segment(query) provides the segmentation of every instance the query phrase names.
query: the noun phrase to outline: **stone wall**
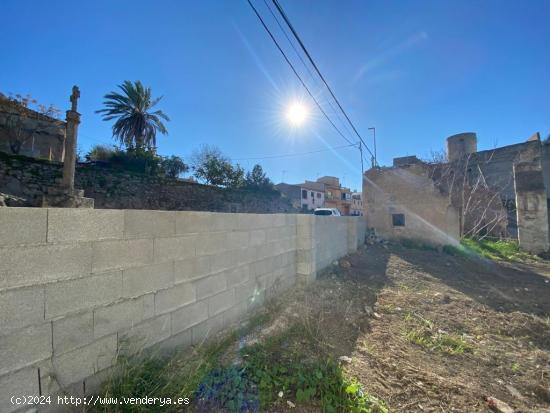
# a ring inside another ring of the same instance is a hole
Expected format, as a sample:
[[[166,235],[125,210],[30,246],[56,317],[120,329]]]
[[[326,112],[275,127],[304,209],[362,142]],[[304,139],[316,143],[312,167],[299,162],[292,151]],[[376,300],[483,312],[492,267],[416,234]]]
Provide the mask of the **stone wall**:
[[[111,368],[118,352],[132,353],[144,347],[170,348],[197,343],[231,323],[246,316],[270,294],[275,294],[291,287],[297,279],[310,280],[328,263],[353,250],[364,240],[365,226],[362,217],[320,217],[290,214],[227,214],[203,212],[26,208],[0,208],[0,364],[0,412],[17,410],[9,401],[12,396],[46,394],[64,391],[79,395],[94,388]]]
[[[426,243],[437,245],[457,244],[460,237],[460,215],[458,210],[451,204],[449,196],[441,193],[430,176],[430,170],[422,164],[413,164],[400,168],[375,168],[366,172],[363,187],[365,211],[368,226],[375,229],[380,236],[389,239],[407,239],[420,240]]]
[[[546,252],[548,249],[548,216],[547,197],[541,165],[540,162],[521,162],[514,165],[514,181],[516,196],[518,235],[519,244],[521,248],[535,254]]]
[[[15,132],[23,143],[19,154],[35,157],[58,161],[62,161],[64,154],[65,126],[65,122],[47,116],[25,107],[4,97],[0,96],[0,150],[11,154],[10,141],[14,139]]]
[[[84,190],[84,196],[95,200],[95,208],[174,210],[197,210],[227,212],[269,213],[296,212],[289,199],[281,197],[278,192],[268,192],[225,189],[178,180],[151,176],[92,164],[82,163],[76,167],[75,188]],[[34,206],[40,206],[42,195],[48,192],[49,188],[60,185],[62,174],[62,164],[19,156],[8,155],[0,152],[0,192],[21,197]]]

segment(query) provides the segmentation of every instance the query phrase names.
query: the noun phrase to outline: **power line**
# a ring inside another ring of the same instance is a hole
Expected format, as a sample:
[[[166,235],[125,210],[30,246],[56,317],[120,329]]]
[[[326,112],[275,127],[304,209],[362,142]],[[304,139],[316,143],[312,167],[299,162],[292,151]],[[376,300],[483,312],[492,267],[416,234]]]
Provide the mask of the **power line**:
[[[324,116],[343,139],[347,141],[351,145],[356,145],[346,137],[328,116],[320,104],[310,90],[286,55],[285,53],[269,29],[261,16],[250,0],[246,0],[260,21],[262,25],[280,52],[287,63],[291,68],[294,73],[300,82],[319,109]]]
[[[293,41],[291,40],[286,31],[280,22],[279,19],[268,4],[268,0],[263,0],[264,4],[271,14],[290,45],[298,58],[307,71],[311,79],[317,84],[319,84],[315,77],[310,68],[306,63],[296,48]],[[334,114],[336,114],[346,129],[347,132],[350,132],[349,126],[342,119],[338,111],[334,107],[329,99],[327,102]]]
[[[340,109],[351,126],[353,130],[360,140],[365,146],[368,152],[374,157],[374,154],[372,153],[352,122],[333,92],[308,51],[298,34],[294,28],[286,14],[277,0],[272,0],[272,1],[279,12],[288,26],[312,65],[319,76],[327,88]]]
[[[239,158],[232,158],[232,161],[256,160],[268,159],[288,157],[299,156],[307,155],[312,154],[324,152],[332,150],[335,150],[357,146],[357,144],[349,144],[340,146],[332,147],[316,150],[306,152],[296,153],[292,153],[276,155],[269,155],[261,157]]]

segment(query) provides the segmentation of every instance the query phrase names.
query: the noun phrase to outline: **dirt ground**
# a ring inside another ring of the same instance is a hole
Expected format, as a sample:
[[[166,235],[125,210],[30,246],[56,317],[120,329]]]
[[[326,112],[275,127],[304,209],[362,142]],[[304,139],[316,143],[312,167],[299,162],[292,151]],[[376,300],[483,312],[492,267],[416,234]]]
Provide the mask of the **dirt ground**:
[[[352,359],[345,363],[346,371],[359,380],[367,391],[386,402],[392,412],[492,412],[486,397],[493,397],[509,405],[516,412],[550,412],[550,263],[516,264],[492,262],[453,256],[447,254],[388,245],[374,245],[365,247],[328,269],[320,279],[306,288],[285,294],[278,304],[277,317],[258,333],[243,340],[249,342],[278,331],[298,319],[319,338],[335,357],[346,356]],[[454,351],[411,340],[410,334],[419,331],[439,338],[458,337],[464,346]],[[282,403],[272,411],[313,412],[319,410],[315,406],[288,408]]]

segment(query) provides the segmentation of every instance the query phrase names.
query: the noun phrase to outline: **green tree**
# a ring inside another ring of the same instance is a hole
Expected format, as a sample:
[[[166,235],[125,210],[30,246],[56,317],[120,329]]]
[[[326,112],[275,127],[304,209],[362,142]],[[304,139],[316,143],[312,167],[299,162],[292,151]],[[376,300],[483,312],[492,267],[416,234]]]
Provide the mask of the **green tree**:
[[[273,183],[267,176],[260,164],[255,164],[251,172],[247,172],[245,180],[245,186],[250,189],[263,190],[273,190]]]
[[[210,185],[222,186],[236,188],[243,186],[245,178],[243,169],[238,164],[235,168],[231,163],[230,159],[225,156],[221,153],[220,149],[214,146],[204,145],[198,150],[194,152],[191,158],[191,161],[195,177],[200,181]]]
[[[185,164],[182,158],[174,155],[162,158],[161,167],[164,173],[168,177],[173,178],[177,178],[183,173],[187,172],[189,169],[189,165]]]
[[[113,92],[109,93],[104,96],[103,108],[95,112],[102,114],[104,121],[116,120],[112,127],[113,136],[117,138],[120,142],[128,148],[145,149],[155,148],[157,131],[165,136],[168,132],[162,120],[169,121],[169,117],[160,110],[152,110],[163,97],[152,98],[151,88],[145,86],[139,81],[132,82],[127,80],[118,86],[123,93]]]

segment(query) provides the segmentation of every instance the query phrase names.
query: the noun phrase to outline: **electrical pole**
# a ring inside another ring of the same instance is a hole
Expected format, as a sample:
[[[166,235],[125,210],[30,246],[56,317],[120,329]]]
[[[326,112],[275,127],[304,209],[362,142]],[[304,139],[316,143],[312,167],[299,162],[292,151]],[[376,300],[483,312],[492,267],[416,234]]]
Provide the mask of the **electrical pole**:
[[[377,166],[377,159],[376,142],[376,131],[375,127],[371,127],[367,129],[373,131],[374,149],[374,165],[372,166]]]
[[[360,140],[359,144],[359,148],[361,160],[361,169],[363,175],[364,173],[364,169],[363,156],[362,143]]]

